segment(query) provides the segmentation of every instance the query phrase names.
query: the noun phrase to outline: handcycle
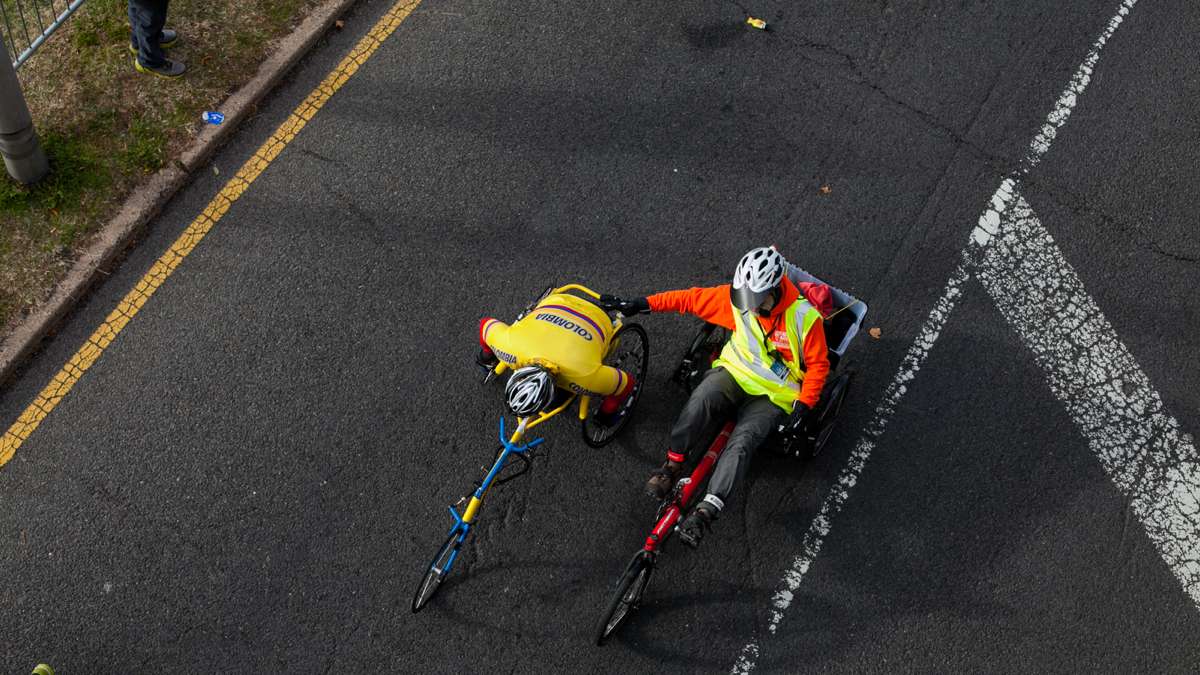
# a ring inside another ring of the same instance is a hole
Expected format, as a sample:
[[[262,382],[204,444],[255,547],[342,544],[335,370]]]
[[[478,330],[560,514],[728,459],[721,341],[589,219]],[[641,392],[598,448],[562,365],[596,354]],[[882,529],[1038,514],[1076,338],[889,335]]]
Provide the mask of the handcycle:
[[[602,424],[596,418],[600,405],[590,405],[590,396],[559,388],[549,410],[532,417],[519,418],[511,436],[507,436],[504,416],[499,421],[499,445],[492,463],[483,478],[476,481],[474,491],[448,507],[454,523],[422,577],[412,601],[412,612],[417,613],[432,599],[451,570],[461,548],[477,519],[484,499],[491,488],[499,486],[525,474],[530,469],[532,450],[544,442],[544,437],[522,442],[529,431],[566,410],[578,398],[578,413],[583,439],[588,446],[599,448],[610,442],[629,421],[641,391],[648,367],[649,343],[645,329],[637,323],[625,323],[620,312],[609,313],[613,330],[602,362],[631,374],[634,379],[634,388],[622,404],[613,423]],[[546,297],[555,293],[575,292],[598,300],[599,294],[579,284],[568,284],[560,287],[549,287],[518,316],[518,320],[530,312]],[[504,373],[509,367],[503,361],[488,371],[485,382]],[[467,505],[461,514],[458,509],[465,501]]]
[[[678,480],[672,491],[659,505],[653,527],[618,579],[605,610],[596,626],[594,636],[596,645],[603,645],[640,604],[665,544],[677,529],[678,522],[691,506],[723,451],[734,426],[734,421],[726,421],[691,474]],[[837,346],[829,349],[831,370],[820,399],[804,430],[796,438],[784,439],[774,434],[764,443],[767,449],[804,459],[814,458],[827,444],[855,373],[843,356],[859,329],[868,308],[864,303],[838,288],[831,286],[835,309],[825,321],[827,343]],[[690,392],[698,385],[717,357],[729,334],[726,329],[705,323],[698,331],[671,378]],[[788,276],[794,281],[823,282],[798,268],[792,267]]]

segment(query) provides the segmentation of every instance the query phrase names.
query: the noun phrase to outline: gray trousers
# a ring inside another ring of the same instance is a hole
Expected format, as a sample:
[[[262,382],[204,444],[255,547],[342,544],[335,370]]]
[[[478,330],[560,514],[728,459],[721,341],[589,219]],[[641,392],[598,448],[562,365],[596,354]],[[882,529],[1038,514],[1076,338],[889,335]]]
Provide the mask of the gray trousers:
[[[159,44],[165,23],[169,0],[128,0],[128,13],[131,29],[131,44],[138,52],[137,59],[144,67],[160,67],[166,60],[165,53]]]
[[[736,415],[736,423],[723,453],[718,460],[709,483],[708,494],[716,496],[721,502],[726,502],[736,486],[741,483],[753,454],[768,436],[784,420],[785,412],[767,397],[748,395],[724,368],[714,368],[708,372],[689,398],[670,432],[671,456],[683,455],[690,463],[694,463],[703,455],[715,434],[724,423]]]

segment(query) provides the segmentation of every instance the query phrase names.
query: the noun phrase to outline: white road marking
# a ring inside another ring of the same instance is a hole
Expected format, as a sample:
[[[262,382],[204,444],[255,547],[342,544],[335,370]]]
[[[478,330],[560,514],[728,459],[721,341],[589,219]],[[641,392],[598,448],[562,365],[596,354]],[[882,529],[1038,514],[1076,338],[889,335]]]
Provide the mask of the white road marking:
[[[1163,410],[1163,401],[1096,303],[1086,292],[1079,277],[1023,197],[1018,195],[974,273],[1047,375],[1052,392],[1064,405],[1110,477],[1130,502],[1148,536],[1192,600],[1200,607],[1200,454],[1175,419]]]
[[[855,486],[875,446],[875,440],[883,433],[897,405],[931,350],[962,292],[962,286],[968,278],[965,260],[957,268],[941,297],[906,354],[899,372],[888,387],[883,400],[876,409],[872,422],[858,443],[803,539],[800,552],[782,578],[779,589],[774,593],[768,630],[774,634],[811,564],[816,558],[831,527],[832,519],[849,499],[851,489]],[[740,675],[749,673],[754,669],[759,652],[758,640],[754,639],[745,645],[731,672]]]
[[[1057,134],[1058,129],[1066,122],[1076,104],[1078,96],[1083,93],[1090,81],[1101,50],[1117,29],[1138,0],[1125,0],[1119,8],[1117,14],[1111,18],[1104,33],[1093,45],[1084,61],[1075,73],[1069,85],[1060,96],[1053,111],[1048,115],[1046,122],[1031,143],[1030,150],[1023,163],[1022,174],[1026,174],[1039,163]]]
[[[884,430],[897,404],[933,346],[962,292],[961,288],[976,260],[987,252],[1000,230],[1005,213],[1013,202],[1016,185],[1015,178],[1006,178],[997,189],[970,237],[961,262],[952,275],[943,293],[907,353],[899,371],[892,381],[867,430],[853,452],[803,539],[801,550],[785,573],[773,598],[768,630],[774,635],[786,611],[794,601],[794,594],[821,548],[830,530],[832,519],[843,507],[868,460],[877,440]],[[1115,16],[1110,19],[1103,34],[1094,43],[1032,142],[1018,174],[1023,176],[1038,164],[1067,120],[1088,84],[1102,49],[1138,0],[1123,0]],[[758,639],[752,639],[743,649],[732,669],[734,675],[746,675],[754,669],[760,652]]]

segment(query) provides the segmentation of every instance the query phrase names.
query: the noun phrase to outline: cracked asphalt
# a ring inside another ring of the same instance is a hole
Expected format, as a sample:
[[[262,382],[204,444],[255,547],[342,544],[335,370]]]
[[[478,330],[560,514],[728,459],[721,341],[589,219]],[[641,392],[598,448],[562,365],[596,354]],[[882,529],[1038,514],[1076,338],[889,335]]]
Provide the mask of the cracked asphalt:
[[[1017,169],[1049,110],[1120,3],[1111,0],[1068,3],[818,2],[524,3],[424,0],[220,221],[0,473],[0,558],[8,562],[0,596],[0,663],[14,673],[45,660],[61,674],[150,672],[728,672],[748,641],[758,640],[757,672],[1196,672],[1200,665],[1200,610],[1183,591],[1020,339],[977,280],[971,280],[775,633],[767,632],[771,596],[1002,178]],[[409,613],[414,586],[450,523],[444,506],[468,491],[494,450],[500,391],[478,384],[472,359],[479,316],[511,317],[547,284],[575,281],[624,295],[724,282],[746,248],[773,242],[795,263],[867,300],[881,338],[860,337],[851,353],[858,375],[829,450],[807,465],[765,455],[699,552],[670,547],[639,611],[608,646],[595,648],[589,636],[609,589],[655,515],[639,488],[664,451],[667,429],[685,396],[667,380],[695,325],[682,316],[640,316],[651,337],[651,375],[633,426],[609,448],[586,449],[571,419],[544,426],[548,440],[530,475],[491,494],[457,571],[425,611]],[[1140,2],[1105,48],[1088,89],[1022,192],[1185,433],[1200,429],[1196,337],[1200,321],[1196,173],[1200,160],[1199,4]],[[11,422],[254,150],[391,5],[364,0],[156,220],[140,243],[0,395],[0,419]],[[765,33],[741,25],[747,11],[771,22]]]

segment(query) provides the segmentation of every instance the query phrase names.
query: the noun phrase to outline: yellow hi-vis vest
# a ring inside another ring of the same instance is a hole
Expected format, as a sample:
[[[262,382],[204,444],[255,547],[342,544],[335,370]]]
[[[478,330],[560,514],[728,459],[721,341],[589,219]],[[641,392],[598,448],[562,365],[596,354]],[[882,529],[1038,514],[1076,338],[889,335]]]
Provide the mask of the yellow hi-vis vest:
[[[779,352],[771,348],[754,311],[742,311],[733,306],[735,328],[714,365],[724,367],[747,394],[768,396],[773,403],[790,413],[799,394],[805,373],[802,352],[804,340],[813,324],[821,318],[819,312],[801,296],[785,310],[783,319],[792,360],[784,360]],[[771,369],[776,359],[787,368],[783,376]]]

